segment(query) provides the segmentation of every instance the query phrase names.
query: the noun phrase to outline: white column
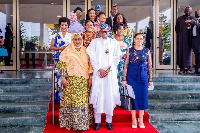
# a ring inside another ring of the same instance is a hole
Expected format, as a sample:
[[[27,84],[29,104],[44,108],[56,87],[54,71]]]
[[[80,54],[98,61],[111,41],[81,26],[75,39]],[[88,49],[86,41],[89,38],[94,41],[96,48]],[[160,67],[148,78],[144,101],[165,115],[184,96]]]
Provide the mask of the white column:
[[[11,11],[13,7],[11,4],[5,4],[6,14],[6,25],[8,23],[12,23],[12,20],[10,15],[13,15]]]
[[[44,38],[44,23],[40,23],[40,44],[41,48],[43,48]]]
[[[136,25],[136,33],[139,33],[139,30],[140,24],[137,20]]]

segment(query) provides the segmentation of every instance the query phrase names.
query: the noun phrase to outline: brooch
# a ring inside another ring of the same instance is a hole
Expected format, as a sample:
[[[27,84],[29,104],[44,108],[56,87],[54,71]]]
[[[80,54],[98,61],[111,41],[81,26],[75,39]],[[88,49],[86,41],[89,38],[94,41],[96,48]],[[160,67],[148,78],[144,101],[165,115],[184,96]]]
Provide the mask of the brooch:
[[[108,48],[105,52],[107,55],[109,53],[109,49]]]

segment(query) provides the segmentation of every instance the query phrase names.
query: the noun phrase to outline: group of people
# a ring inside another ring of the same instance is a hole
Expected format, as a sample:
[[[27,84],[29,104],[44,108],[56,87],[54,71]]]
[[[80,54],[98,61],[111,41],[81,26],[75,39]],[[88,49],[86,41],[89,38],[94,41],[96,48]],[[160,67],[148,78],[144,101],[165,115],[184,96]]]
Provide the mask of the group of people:
[[[192,48],[195,55],[195,74],[200,74],[200,9],[196,10],[195,13],[195,17],[191,16],[192,11],[192,7],[189,7],[189,6],[185,8],[184,12],[185,14],[177,19],[175,30],[176,30],[177,38],[177,64],[180,68],[179,74],[188,73],[186,74],[191,74],[192,64]],[[196,20],[195,18],[196,16]]]
[[[152,68],[150,50],[142,45],[145,40],[143,33],[137,33],[133,38],[133,32],[127,24],[127,22],[123,14],[119,13],[116,5],[113,6],[111,12],[111,17],[106,19],[106,15],[101,10],[101,5],[97,5],[94,10],[93,7],[87,11],[86,20],[81,19],[82,8],[78,7],[72,12],[70,12],[69,17],[61,17],[59,20],[60,31],[52,40],[50,49],[55,50],[55,64],[56,70],[55,79],[55,101],[60,102],[59,119],[61,128],[77,130],[85,130],[89,129],[89,125],[93,124],[93,116],[95,121],[94,130],[99,130],[101,121],[101,114],[106,113],[106,125],[109,130],[113,130],[112,123],[113,110],[116,106],[121,104],[120,98],[123,88],[127,85],[131,86],[135,96],[132,103],[134,105],[131,112],[132,114],[132,128],[137,128],[136,110],[139,110],[139,128],[145,128],[143,121],[144,110],[148,108],[148,86],[152,86]],[[61,85],[63,85],[62,96],[59,96],[59,91],[61,91]]]

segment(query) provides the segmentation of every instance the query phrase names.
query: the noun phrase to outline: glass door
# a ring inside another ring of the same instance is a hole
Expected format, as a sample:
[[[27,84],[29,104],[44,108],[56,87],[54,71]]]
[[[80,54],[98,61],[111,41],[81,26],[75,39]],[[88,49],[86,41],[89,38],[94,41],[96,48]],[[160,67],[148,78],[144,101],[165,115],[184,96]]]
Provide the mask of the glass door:
[[[0,2],[0,39],[1,37],[0,44],[1,45],[0,47],[2,47],[7,50],[8,56],[0,56],[0,70],[16,70],[16,40],[15,36],[16,32],[16,12],[14,12],[16,8],[16,3],[13,3],[13,0],[7,0],[3,2]]]
[[[156,69],[173,69],[174,58],[173,57],[173,38],[173,15],[173,0],[155,0],[155,6],[156,4],[155,13],[156,24],[155,29],[155,51],[156,51],[154,55],[155,55],[155,58],[156,62],[155,63]]]
[[[154,25],[155,21],[153,21],[154,19],[154,9],[155,7],[154,0],[139,0],[141,1],[135,0],[124,0],[126,1],[113,0],[112,3],[113,5],[117,5],[118,9],[118,13],[122,13],[124,16],[127,22],[127,25],[132,29],[133,33],[133,35],[136,33],[144,33],[146,41],[145,40],[144,46],[150,49],[152,56],[152,62],[154,62],[154,40]],[[153,64],[153,68],[155,67]]]

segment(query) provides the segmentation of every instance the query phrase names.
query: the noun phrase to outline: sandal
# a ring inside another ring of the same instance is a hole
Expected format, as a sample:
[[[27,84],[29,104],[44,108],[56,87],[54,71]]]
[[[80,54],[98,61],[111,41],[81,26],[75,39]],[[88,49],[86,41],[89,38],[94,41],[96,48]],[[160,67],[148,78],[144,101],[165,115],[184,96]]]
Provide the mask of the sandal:
[[[191,74],[191,71],[188,71],[185,73],[190,74]]]
[[[178,72],[180,73],[178,74],[183,74],[185,72],[182,70]]]

